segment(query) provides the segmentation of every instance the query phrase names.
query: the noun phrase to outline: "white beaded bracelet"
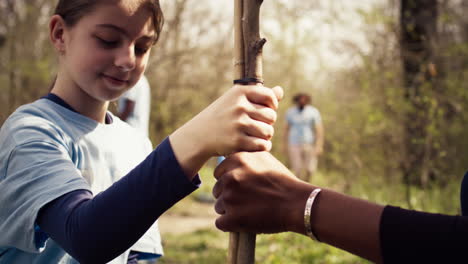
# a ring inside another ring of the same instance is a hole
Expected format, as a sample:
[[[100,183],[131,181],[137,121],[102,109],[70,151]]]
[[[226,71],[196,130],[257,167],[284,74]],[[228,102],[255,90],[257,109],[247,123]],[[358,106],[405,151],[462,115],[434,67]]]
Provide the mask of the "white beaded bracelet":
[[[304,215],[304,221],[306,234],[311,238],[316,241],[319,241],[315,235],[313,234],[311,224],[311,212],[313,204],[317,196],[320,193],[321,189],[319,188],[315,188],[311,193],[306,203]]]

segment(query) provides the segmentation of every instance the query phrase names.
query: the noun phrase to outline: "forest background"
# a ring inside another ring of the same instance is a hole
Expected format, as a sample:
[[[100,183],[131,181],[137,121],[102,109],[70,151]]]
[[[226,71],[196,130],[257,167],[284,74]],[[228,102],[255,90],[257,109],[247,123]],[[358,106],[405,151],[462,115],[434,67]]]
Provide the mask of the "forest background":
[[[264,0],[261,16],[262,34],[268,41],[264,49],[264,76],[267,86],[281,85],[287,93],[280,107],[273,148],[274,156],[287,163],[287,157],[283,151],[284,113],[292,104],[291,98],[297,91],[312,94],[313,102],[323,116],[325,131],[325,149],[319,165],[320,173],[314,182],[360,197],[383,203],[390,203],[410,208],[453,214],[459,213],[459,186],[468,164],[468,90],[465,81],[468,73],[468,0],[402,0],[330,1]],[[225,0],[162,0],[166,21],[160,41],[153,49],[146,74],[152,87],[150,137],[155,145],[231,87],[233,77],[232,2]],[[56,2],[48,0],[0,0],[0,124],[20,105],[33,101],[47,93],[57,68],[57,59],[48,39],[48,20]],[[287,263],[302,262],[330,258],[325,263],[354,263],[362,260],[346,257],[331,258],[341,254],[323,248],[320,254],[305,252],[300,256],[289,256]],[[271,237],[265,253],[258,256],[260,263],[284,263],[280,257],[271,257]],[[278,237],[277,241],[290,241],[291,237]],[[209,258],[202,263],[217,262]],[[179,264],[183,260],[172,260]]]

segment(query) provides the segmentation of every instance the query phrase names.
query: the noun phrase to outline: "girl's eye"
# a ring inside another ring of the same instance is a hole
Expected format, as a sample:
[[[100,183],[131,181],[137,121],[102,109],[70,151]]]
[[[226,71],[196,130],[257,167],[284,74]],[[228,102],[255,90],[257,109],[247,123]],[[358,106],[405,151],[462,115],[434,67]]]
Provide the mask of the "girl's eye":
[[[112,48],[117,46],[118,45],[118,41],[111,40],[113,41],[106,40],[102,38],[97,37],[97,40],[98,38],[100,44],[106,48]]]
[[[146,46],[140,47],[136,46],[135,49],[135,53],[138,55],[143,55],[151,48]]]

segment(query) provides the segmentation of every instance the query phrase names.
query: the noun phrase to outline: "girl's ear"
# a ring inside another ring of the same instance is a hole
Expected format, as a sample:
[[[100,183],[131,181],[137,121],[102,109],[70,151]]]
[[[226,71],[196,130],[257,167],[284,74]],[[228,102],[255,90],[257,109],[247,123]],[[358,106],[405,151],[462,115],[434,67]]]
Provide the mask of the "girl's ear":
[[[64,35],[66,28],[65,22],[61,16],[59,15],[53,15],[51,18],[49,25],[49,36],[52,43],[57,51],[62,55],[65,51],[65,44]]]

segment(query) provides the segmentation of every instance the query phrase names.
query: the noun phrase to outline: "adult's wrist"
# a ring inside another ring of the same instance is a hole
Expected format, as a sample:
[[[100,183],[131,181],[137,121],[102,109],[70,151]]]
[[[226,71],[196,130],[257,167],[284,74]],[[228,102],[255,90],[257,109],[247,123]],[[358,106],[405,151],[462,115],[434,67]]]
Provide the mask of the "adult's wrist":
[[[293,211],[289,214],[287,226],[288,231],[289,231],[301,234],[306,235],[306,232],[304,220],[304,212],[306,205],[307,200],[312,192],[316,187],[301,181],[298,181],[289,193],[288,203],[292,206]]]

